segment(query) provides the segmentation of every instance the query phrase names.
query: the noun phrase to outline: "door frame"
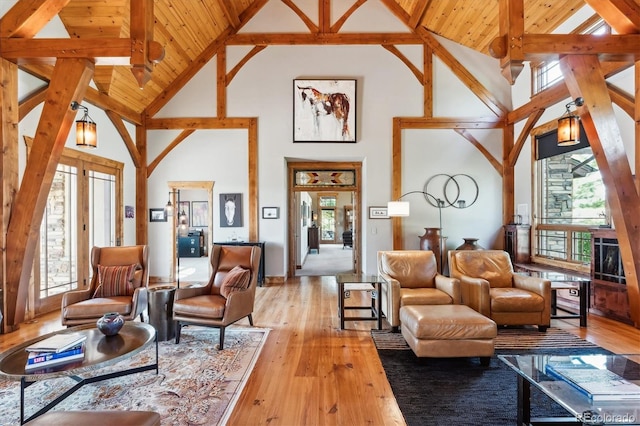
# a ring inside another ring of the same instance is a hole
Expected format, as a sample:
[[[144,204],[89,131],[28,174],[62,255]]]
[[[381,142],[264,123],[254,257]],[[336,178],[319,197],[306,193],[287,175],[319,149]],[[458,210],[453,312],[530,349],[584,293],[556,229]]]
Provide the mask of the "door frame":
[[[288,252],[286,273],[287,277],[295,277],[296,267],[296,215],[295,192],[353,192],[353,212],[355,220],[353,244],[353,265],[356,272],[361,271],[362,257],[361,253],[362,241],[362,217],[361,213],[362,197],[362,162],[338,162],[316,161],[287,161],[288,191],[287,204],[288,217],[287,230]],[[297,170],[314,171],[330,171],[347,170],[355,172],[355,181],[354,185],[336,186],[313,186],[297,187],[295,183],[295,174]]]

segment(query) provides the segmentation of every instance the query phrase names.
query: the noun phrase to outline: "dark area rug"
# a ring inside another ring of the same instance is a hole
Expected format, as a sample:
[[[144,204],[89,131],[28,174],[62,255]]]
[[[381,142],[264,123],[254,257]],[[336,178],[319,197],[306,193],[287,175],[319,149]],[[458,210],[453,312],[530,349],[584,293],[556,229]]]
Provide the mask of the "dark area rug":
[[[517,391],[517,374],[500,360],[497,355],[542,353],[547,354],[606,354],[610,352],[598,347],[586,344],[582,346],[563,347],[532,349],[497,349],[488,367],[481,366],[478,358],[419,358],[409,349],[378,349],[379,356],[399,406],[409,426],[426,425],[432,426],[483,425],[492,426],[516,424]],[[566,411],[537,389],[532,388],[532,416],[569,416]]]

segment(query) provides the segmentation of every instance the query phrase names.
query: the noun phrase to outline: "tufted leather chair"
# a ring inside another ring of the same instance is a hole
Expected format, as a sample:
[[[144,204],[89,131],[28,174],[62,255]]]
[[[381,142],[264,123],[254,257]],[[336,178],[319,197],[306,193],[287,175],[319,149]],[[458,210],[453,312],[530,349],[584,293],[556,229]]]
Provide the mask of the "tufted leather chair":
[[[379,251],[377,255],[378,272],[388,283],[381,286],[382,310],[393,330],[397,331],[400,324],[400,307],[408,305],[435,305],[460,304],[461,298],[458,279],[446,277],[438,273],[436,258],[432,251],[414,250],[398,250],[396,251]]]
[[[179,343],[182,325],[191,324],[220,328],[220,335],[218,349],[223,350],[225,327],[247,316],[250,323],[253,327],[252,315],[256,290],[261,250],[259,246],[227,246],[214,244],[211,251],[210,260],[212,267],[212,275],[207,286],[176,289],[173,307],[173,319],[176,323],[176,331],[175,344]],[[225,298],[221,292],[221,287],[227,275],[235,266],[239,266],[250,271],[250,277],[248,287],[244,290],[232,292]]]
[[[454,251],[449,251],[449,261],[450,275],[460,280],[462,299],[462,303],[469,306],[480,313],[492,319],[499,325],[537,325],[539,330],[544,332],[550,324],[551,302],[551,294],[550,281],[540,278],[521,275],[514,273],[510,257],[506,251],[496,250]]]
[[[132,320],[139,316],[143,321],[143,311],[147,309],[148,263],[148,247],[144,245],[134,246],[102,247],[93,247],[91,253],[92,276],[89,288],[84,290],[69,291],[63,295],[61,307],[62,325],[71,326],[90,323],[94,323],[107,312],[118,312],[127,320]],[[94,297],[99,281],[98,266],[124,266],[138,263],[139,267],[134,273],[132,279],[132,285],[135,289],[132,295],[123,295],[104,297]]]

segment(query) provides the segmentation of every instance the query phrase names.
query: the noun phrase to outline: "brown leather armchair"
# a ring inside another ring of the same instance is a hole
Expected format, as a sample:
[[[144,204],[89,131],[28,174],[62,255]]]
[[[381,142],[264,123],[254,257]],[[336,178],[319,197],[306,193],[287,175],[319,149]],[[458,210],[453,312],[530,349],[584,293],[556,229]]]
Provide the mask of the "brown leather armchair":
[[[492,319],[499,325],[537,325],[539,330],[544,332],[550,326],[551,298],[551,292],[550,281],[540,278],[521,275],[514,273],[510,257],[506,251],[496,250],[454,251],[449,251],[449,261],[450,275],[460,280],[462,299],[462,303],[469,306],[480,313]]]
[[[191,324],[220,328],[220,335],[218,349],[223,350],[225,327],[247,316],[250,324],[253,326],[252,314],[256,290],[261,249],[257,246],[227,246],[214,244],[211,251],[210,260],[213,272],[207,285],[203,287],[196,287],[176,289],[173,307],[173,319],[176,323],[176,331],[175,344],[179,343],[182,325]],[[227,289],[228,285],[235,286],[230,281],[230,277],[235,275],[240,269],[235,267],[243,268],[240,274],[247,274],[248,283],[245,289],[243,285],[232,290]]]
[[[91,251],[92,278],[88,289],[82,290],[69,291],[63,295],[61,307],[62,324],[67,326],[94,323],[106,313],[117,312],[127,320],[132,320],[139,316],[143,320],[143,311],[147,309],[148,265],[148,248],[145,244],[134,246],[104,247],[93,247]],[[126,276],[122,276],[122,282],[126,288],[122,288],[116,284],[107,292],[107,287],[112,284],[100,280],[102,275],[104,280],[120,278],[116,269],[120,269],[121,274],[127,269]],[[111,274],[104,272],[110,269]]]
[[[461,297],[458,279],[446,277],[438,273],[436,258],[432,251],[414,250],[398,250],[396,251],[379,251],[377,256],[378,272],[388,283],[381,286],[382,310],[393,330],[397,331],[400,324],[400,317],[399,312],[401,307],[407,305],[433,305],[460,304]]]

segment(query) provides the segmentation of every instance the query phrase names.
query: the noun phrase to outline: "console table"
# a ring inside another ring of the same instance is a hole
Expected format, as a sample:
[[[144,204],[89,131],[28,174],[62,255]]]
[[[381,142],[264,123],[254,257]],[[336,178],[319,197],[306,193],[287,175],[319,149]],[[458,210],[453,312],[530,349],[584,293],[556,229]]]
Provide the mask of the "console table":
[[[261,287],[264,283],[265,277],[265,242],[257,242],[235,241],[230,241],[226,242],[214,242],[213,244],[217,245],[246,246],[257,246],[261,248],[260,260],[258,274],[258,283]]]

